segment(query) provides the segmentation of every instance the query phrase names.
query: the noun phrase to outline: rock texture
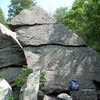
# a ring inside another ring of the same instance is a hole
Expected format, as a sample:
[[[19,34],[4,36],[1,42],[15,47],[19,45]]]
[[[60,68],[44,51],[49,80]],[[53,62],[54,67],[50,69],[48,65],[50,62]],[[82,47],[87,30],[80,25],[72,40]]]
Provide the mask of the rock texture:
[[[12,28],[12,26],[14,26],[17,27],[23,25],[21,26],[26,25],[42,24],[55,23],[56,23],[56,21],[48,15],[48,13],[41,8],[42,7],[36,6],[35,7],[21,11],[20,14],[13,19],[12,18],[11,22],[8,23],[10,27],[10,28],[15,29],[13,28],[15,27]]]
[[[16,33],[15,33],[11,31],[1,24],[0,25],[0,76],[5,78],[6,79],[8,80],[6,81],[11,81],[12,79],[13,78],[9,79],[11,77],[15,78],[18,76],[15,76],[19,73],[19,68],[13,68],[16,67],[23,67],[21,66],[26,65],[26,61],[24,53],[22,48],[20,44],[16,38]],[[11,70],[9,72],[9,67],[8,69],[9,66]],[[17,74],[16,74],[12,72],[16,72]],[[7,68],[8,70],[6,70]],[[9,73],[10,72],[12,73]]]
[[[43,71],[47,72],[45,76],[47,81],[46,88],[52,89],[52,91],[56,89],[63,89],[63,90],[68,87],[70,79],[77,79],[78,83],[79,81],[80,89],[92,88],[96,88],[95,87],[93,83],[93,79],[94,80],[100,81],[99,75],[100,77],[100,72],[99,68],[100,66],[100,62],[97,60],[100,59],[100,56],[91,50],[91,49],[83,47],[78,48],[76,47],[70,47],[54,46],[46,46],[48,47],[43,46],[45,47],[41,47],[36,51],[40,51],[41,55],[38,61],[34,66],[37,65],[43,68]]]
[[[66,27],[64,25],[60,24],[50,24],[48,25],[44,25],[28,26],[23,26],[15,29],[17,33],[18,40],[20,41],[22,45],[26,46],[27,45],[32,45],[34,46],[48,44],[57,44],[67,46],[84,46],[85,44],[85,42],[78,36]]]
[[[81,91],[77,91],[75,92],[76,91],[72,92],[71,91],[71,95],[73,99],[74,100],[100,100],[98,99],[97,99],[97,95],[95,90],[93,89],[85,89]]]
[[[0,78],[0,100],[9,100],[9,99],[12,94],[12,88],[11,87],[6,80],[3,79],[2,81]]]
[[[35,67],[34,69],[33,67],[33,73],[29,75],[25,84],[21,90],[21,92],[20,99],[18,100],[37,100],[39,88],[39,80],[40,72],[40,68],[39,67]]]
[[[25,59],[24,53],[20,44],[16,38],[16,33],[12,32],[1,24],[0,25],[0,68],[2,68],[8,66],[14,65],[18,66],[25,65],[26,64]]]
[[[6,82],[9,82],[12,86],[15,85],[13,82],[20,73],[22,68],[21,67],[17,67],[13,66],[12,67],[8,67],[0,69],[0,77],[2,77],[8,81]]]
[[[46,81],[45,88],[44,86],[44,91],[48,91],[48,94],[55,93],[53,92],[60,91],[67,91],[68,89],[69,81],[74,78],[77,79],[78,82],[80,86],[80,90],[89,89],[96,89],[96,87],[93,82],[94,80],[98,82],[100,82],[100,55],[86,46],[85,42],[78,36],[69,29],[64,26],[64,25],[56,23],[52,18],[46,16],[50,16],[46,14],[45,13],[44,15],[45,11],[39,7],[37,7],[37,6],[30,9],[24,10],[10,22],[9,21],[9,26],[14,29],[17,33],[17,35],[18,39],[23,46],[24,48],[24,50],[29,67],[38,66],[42,68],[42,71],[45,71],[46,75],[45,74]],[[28,17],[31,15],[32,16],[34,15],[34,21],[31,17],[31,19]],[[30,15],[29,15],[27,15],[28,11],[27,13],[28,10],[30,14]],[[44,16],[45,18],[47,20],[44,20]],[[31,22],[29,21],[26,20],[30,20],[31,20]],[[23,15],[25,16],[23,19]],[[35,13],[38,12],[38,14]]]

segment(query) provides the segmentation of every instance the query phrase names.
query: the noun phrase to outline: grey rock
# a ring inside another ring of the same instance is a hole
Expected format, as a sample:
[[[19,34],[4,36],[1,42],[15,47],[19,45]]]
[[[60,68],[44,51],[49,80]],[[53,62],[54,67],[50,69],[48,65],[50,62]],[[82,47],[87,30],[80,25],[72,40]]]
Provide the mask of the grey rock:
[[[26,82],[24,86],[22,87],[20,96],[19,100],[37,100],[38,93],[39,89],[39,80],[40,72],[40,68],[38,67],[34,67],[33,69],[33,73],[31,73],[28,77]]]
[[[0,77],[2,77],[7,80],[8,84],[9,82],[11,86],[14,86],[15,85],[14,80],[17,78],[21,71],[22,67],[18,67],[12,66],[13,67],[9,67],[0,69]]]
[[[72,100],[72,97],[65,93],[62,93],[58,95],[57,98],[59,98],[61,100]]]
[[[46,83],[44,89],[45,90],[51,90],[48,93],[50,92],[50,94],[52,89],[52,92],[57,90],[67,90],[69,86],[69,81],[74,78],[75,79],[79,82],[80,88],[81,89],[85,89],[90,88],[88,89],[94,88],[95,90],[95,84],[94,86],[93,80],[95,80],[100,81],[99,74],[100,76],[100,64],[99,59],[100,61],[100,55],[94,51],[86,47],[82,47],[78,48],[76,47],[72,47],[54,46],[41,46],[43,47],[39,47],[38,46],[37,51],[35,47],[32,48],[34,53],[35,52],[37,53],[41,56],[37,59],[39,60],[32,66],[37,66],[41,67],[44,72],[46,73],[45,77],[46,79]]]
[[[12,94],[12,88],[11,87],[6,80],[2,79],[4,80],[0,80],[0,100],[9,100],[9,99]]]
[[[39,60],[40,55],[35,53],[33,48],[30,47],[26,48],[28,47],[24,47],[24,51],[27,61],[28,66],[31,68],[32,68],[35,63]]]
[[[20,14],[15,17],[8,23],[10,27],[11,26],[15,26],[13,27],[24,25],[28,25],[41,24],[56,23],[56,22],[53,18],[52,19],[50,15],[49,17],[49,14],[44,10],[40,7],[39,6],[35,6],[29,9],[26,9],[20,12]]]
[[[100,81],[100,55],[98,54],[94,51],[87,47],[84,41],[74,33],[70,30],[61,24],[56,23],[54,20],[49,20],[53,18],[46,17],[49,15],[44,16],[46,15],[42,12],[41,13],[43,14],[38,13],[38,12],[38,7],[37,7],[35,8],[28,9],[23,11],[17,16],[9,23],[10,27],[10,28],[14,28],[17,33],[18,39],[21,43],[23,45],[28,65],[33,67],[34,66],[38,66],[42,68],[42,72],[43,71],[47,74],[45,75],[46,81],[44,89],[44,90],[48,91],[48,94],[51,94],[55,92],[56,91],[67,91],[69,86],[69,82],[71,79],[75,79],[78,81],[80,88],[80,90],[87,89],[94,89],[96,88],[93,82],[93,80]],[[46,20],[42,20],[41,17],[42,19],[41,14],[43,16],[47,19]],[[36,18],[32,16],[35,14],[36,14]],[[37,12],[32,15],[33,11]],[[37,16],[37,14],[38,14],[41,16]],[[34,18],[33,20],[31,17],[31,16]],[[34,11],[32,10],[30,9],[34,9]],[[24,19],[23,17],[24,15]]]
[[[2,68],[8,66],[14,65],[15,66],[19,66],[26,65],[26,61],[24,53],[22,48],[20,44],[16,38],[16,33],[15,33],[11,31],[1,24],[0,25],[0,68]]]
[[[99,100],[97,98],[97,94],[95,90],[93,89],[83,89],[85,90],[78,91],[74,91],[70,93],[73,99],[74,100]]]
[[[84,46],[86,45],[84,41],[77,35],[74,33],[68,28],[61,24],[51,24],[47,25],[43,25],[29,26],[24,26],[17,28],[16,29],[18,41],[19,40],[23,46],[31,45],[36,46],[41,45],[52,44],[50,45],[57,44],[67,46]]]

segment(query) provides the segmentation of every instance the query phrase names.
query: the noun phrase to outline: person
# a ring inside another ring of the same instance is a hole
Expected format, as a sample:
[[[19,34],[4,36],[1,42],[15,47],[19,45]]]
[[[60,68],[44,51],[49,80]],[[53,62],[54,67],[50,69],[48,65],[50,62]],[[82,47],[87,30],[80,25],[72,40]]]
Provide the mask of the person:
[[[71,80],[69,83],[69,91],[78,91],[79,89],[79,85],[77,81],[75,80]]]

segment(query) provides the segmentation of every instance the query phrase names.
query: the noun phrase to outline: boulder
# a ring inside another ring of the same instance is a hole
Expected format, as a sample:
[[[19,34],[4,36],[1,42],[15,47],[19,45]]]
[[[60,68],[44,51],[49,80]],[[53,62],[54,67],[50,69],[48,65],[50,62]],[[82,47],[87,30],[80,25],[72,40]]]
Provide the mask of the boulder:
[[[83,89],[85,90],[78,91],[74,91],[70,92],[71,96],[72,96],[73,100],[100,100],[98,99],[97,98],[97,94],[95,90],[93,89]]]
[[[16,33],[15,33],[11,31],[1,24],[0,25],[0,69],[7,66],[13,66],[11,65],[16,66],[21,66],[26,65],[26,61],[24,53],[22,48],[20,44],[16,38]]]
[[[20,41],[23,46],[32,46],[45,45],[49,44],[52,45],[57,44],[67,46],[85,46],[86,44],[79,36],[74,33],[68,28],[61,24],[53,24],[45,25],[46,24],[42,25],[28,26],[22,26],[18,28],[15,29],[15,32],[16,30],[18,40]]]
[[[65,93],[62,93],[58,95],[57,98],[59,98],[61,100],[72,100],[72,97]],[[81,98],[80,100],[82,100]]]
[[[9,25],[11,29],[13,29],[19,26],[28,25],[43,24],[56,23],[56,22],[53,18],[52,19],[50,15],[48,15],[48,13],[42,9],[42,8],[38,6],[34,6],[34,7],[27,9],[24,10],[19,13],[21,14],[18,15],[9,22],[8,25]],[[15,27],[12,27],[13,26]]]
[[[37,100],[39,88],[39,80],[40,72],[40,68],[39,67],[35,67],[34,69],[33,67],[33,73],[31,73],[28,77],[26,82],[24,86],[22,87],[20,96],[19,100]]]
[[[100,76],[100,62],[97,60],[100,60],[100,55],[94,51],[88,48],[84,47],[78,47],[80,48],[75,47],[71,47],[55,46],[43,46],[45,47],[41,46],[43,47],[34,48],[36,53],[38,53],[37,52],[41,54],[38,60],[33,66],[37,66],[42,67],[42,71],[46,72],[45,73],[46,83],[44,89],[45,91],[50,90],[50,93],[54,91],[59,91],[57,90],[65,91],[65,89],[68,90],[69,85],[69,81],[73,79],[76,79],[78,81],[80,89],[87,89],[96,88],[93,82],[93,80],[95,80],[100,81],[99,74]]]
[[[12,88],[11,87],[6,80],[0,78],[0,100],[11,100],[9,98],[11,97],[12,93]]]
[[[18,41],[16,37],[16,33],[11,31],[1,24],[0,25],[0,77],[2,77],[6,79],[9,83],[12,83],[16,78],[19,74],[21,69],[23,66],[24,65],[26,65],[26,59],[24,53],[24,52],[21,45]]]
[[[32,48],[30,47],[26,48],[28,47],[24,47],[24,51],[27,61],[28,66],[31,68],[32,68],[35,63],[39,60],[40,54],[35,52],[36,51]]]
[[[69,29],[63,25],[58,23],[57,23],[50,17],[46,17],[50,15],[46,14],[45,16],[45,11],[39,7],[35,6],[35,7],[25,10],[24,10],[18,15],[10,22],[9,23],[10,28],[12,29],[12,28],[17,32],[17,36],[24,49],[25,54],[29,67],[37,66],[41,67],[42,71],[44,71],[46,80],[45,86],[43,91],[48,91],[48,95],[58,91],[68,91],[69,83],[70,80],[75,79],[79,82],[80,90],[89,89],[96,89],[96,87],[93,81],[97,81],[100,82],[100,55],[91,49],[87,47],[86,43],[77,35]],[[32,17],[35,16],[37,17]]]
[[[7,82],[11,84],[11,86],[14,86],[15,85],[14,81],[18,76],[20,73],[22,68],[21,67],[17,67],[13,66],[11,67],[9,67],[0,69],[0,77],[2,77],[7,80]]]

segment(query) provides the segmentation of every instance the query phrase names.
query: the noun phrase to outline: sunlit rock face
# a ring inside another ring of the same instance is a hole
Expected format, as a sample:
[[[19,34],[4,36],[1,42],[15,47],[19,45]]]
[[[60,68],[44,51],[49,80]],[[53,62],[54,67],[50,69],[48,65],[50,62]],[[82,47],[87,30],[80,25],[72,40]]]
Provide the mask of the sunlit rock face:
[[[70,80],[75,79],[79,82],[80,88],[80,90],[87,89],[95,89],[95,85],[93,84],[93,80],[100,81],[99,74],[100,76],[100,55],[86,46],[86,44],[79,36],[74,33],[68,28],[63,25],[58,23],[51,18],[48,14],[45,14],[45,11],[39,7],[37,6],[34,7],[30,9],[24,10],[18,15],[10,22],[9,21],[9,26],[17,32],[17,35],[18,39],[22,45],[23,46],[26,57],[29,67],[37,66],[41,67],[42,70],[45,71],[46,75],[45,74],[46,79],[46,83],[44,89],[45,92],[49,94],[56,91],[63,91],[67,90],[69,86],[68,85]],[[29,17],[28,19],[26,11],[29,11],[28,15]],[[32,18],[29,16],[33,16]],[[38,15],[37,13],[38,11]]]

